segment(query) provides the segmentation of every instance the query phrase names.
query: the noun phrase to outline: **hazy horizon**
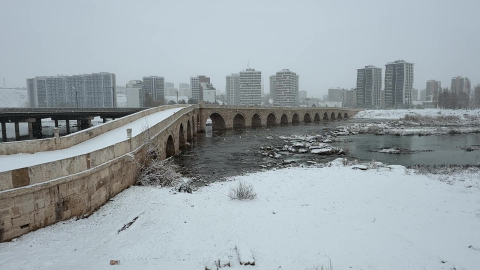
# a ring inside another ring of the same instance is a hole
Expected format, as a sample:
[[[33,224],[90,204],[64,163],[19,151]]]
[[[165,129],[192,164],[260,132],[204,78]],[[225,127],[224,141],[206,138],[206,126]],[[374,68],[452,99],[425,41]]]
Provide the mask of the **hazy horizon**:
[[[117,85],[124,86],[129,80],[140,79],[144,76],[164,76],[166,81],[176,83],[189,82],[190,76],[207,75],[219,92],[225,92],[225,76],[246,69],[247,65],[261,71],[264,79],[265,93],[269,92],[269,76],[283,69],[289,69],[300,75],[300,90],[308,91],[308,97],[322,97],[330,87],[354,88],[356,84],[356,70],[370,64],[383,68],[383,77],[386,63],[401,59],[414,63],[414,88],[424,89],[426,81],[431,79],[440,80],[443,87],[449,87],[451,78],[455,76],[469,77],[473,85],[480,83],[480,73],[475,65],[479,62],[480,32],[475,16],[480,7],[480,1],[404,1],[400,3],[383,1],[244,1],[240,2],[218,1],[67,1],[0,1],[0,38],[0,86],[4,77],[8,87],[26,87],[25,79],[37,76],[69,75],[100,72],[116,73]]]

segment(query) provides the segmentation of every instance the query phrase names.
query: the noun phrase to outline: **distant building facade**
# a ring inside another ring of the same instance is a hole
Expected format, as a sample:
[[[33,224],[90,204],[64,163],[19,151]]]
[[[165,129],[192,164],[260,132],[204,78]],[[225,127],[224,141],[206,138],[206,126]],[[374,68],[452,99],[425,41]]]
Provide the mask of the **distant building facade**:
[[[414,64],[401,60],[397,60],[399,61],[391,62],[386,64],[385,77],[385,107],[398,107],[412,104],[412,93],[414,77]]]
[[[201,83],[205,83],[210,84],[210,78],[204,75],[198,75],[198,76],[190,78],[190,82],[192,94],[192,99],[193,99],[198,102],[204,100],[203,93],[203,91]]]
[[[419,101],[419,93],[418,89],[414,88],[412,88],[412,101]]]
[[[284,69],[276,73],[275,86],[275,95],[274,104],[282,106],[295,106],[299,104],[298,97],[299,99],[299,77],[296,73],[291,71],[288,69]]]
[[[117,107],[116,86],[116,74],[105,72],[98,73],[68,76],[46,76],[27,79],[27,97],[31,107]]]
[[[468,94],[470,94],[471,90],[471,84],[470,80],[466,77],[456,76],[458,77],[453,77],[451,81],[451,86],[450,91],[459,94],[457,93],[465,92]]]
[[[226,101],[228,105],[240,105],[240,75],[239,73],[235,73],[230,75],[226,76],[226,91],[227,101]]]
[[[212,103],[216,102],[216,89],[212,84],[203,82],[202,81],[201,86],[203,94],[203,101],[207,102]]]
[[[426,83],[425,101],[437,101],[439,93],[441,93],[441,83],[440,81],[432,80],[428,80]]]
[[[307,91],[299,91],[299,103],[303,103],[307,97]]]
[[[377,108],[381,107],[381,100],[380,93],[382,89],[382,69],[371,65],[365,66],[365,68],[357,69],[356,99],[357,106],[362,107],[373,108]]]
[[[328,89],[328,96],[327,101],[330,102],[342,102],[342,92],[346,90],[347,89],[336,87],[338,88],[332,88]]]
[[[272,75],[269,77],[270,83],[270,97],[274,102],[276,98],[276,75]]]
[[[352,108],[357,106],[356,101],[357,96],[357,92],[356,89],[352,89],[348,90],[342,91],[342,107],[348,107]]]
[[[175,96],[177,94],[176,91],[178,89],[175,89],[174,84],[174,83],[169,82],[165,82],[164,93],[165,96]]]
[[[191,98],[191,91],[190,84],[186,83],[179,83],[179,95],[182,96],[187,96]]]
[[[146,77],[143,77],[142,94],[144,95],[142,99],[144,104],[140,104],[144,107],[147,106],[151,106],[155,103],[164,103],[164,99],[165,93],[164,91],[165,87],[165,82],[164,77],[154,76],[150,76]]]
[[[240,72],[239,88],[240,92],[240,105],[261,105],[262,101],[261,84],[261,71],[257,71],[254,69],[249,68],[244,71]]]
[[[422,89],[421,91],[420,89],[420,101],[426,101],[426,89]]]

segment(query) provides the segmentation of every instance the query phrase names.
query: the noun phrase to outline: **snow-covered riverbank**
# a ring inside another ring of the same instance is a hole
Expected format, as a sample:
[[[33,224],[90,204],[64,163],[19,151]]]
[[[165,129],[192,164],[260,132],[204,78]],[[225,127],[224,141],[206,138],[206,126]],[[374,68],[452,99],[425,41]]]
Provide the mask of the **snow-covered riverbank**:
[[[433,109],[398,109],[396,110],[366,110],[358,112],[353,118],[362,119],[399,119],[403,118],[407,115],[427,116],[431,117],[444,116],[454,116],[467,119],[473,117],[480,118],[480,109],[470,110],[461,110]]]
[[[202,188],[193,194],[183,193],[174,194],[173,190],[148,187],[132,187],[123,192],[87,219],[62,222],[26,235],[12,242],[0,244],[0,264],[3,269],[204,269],[208,261],[228,258],[232,267],[227,269],[312,269],[331,260],[335,269],[477,269],[480,264],[480,188],[477,177],[462,177],[448,183],[432,177],[412,173],[401,166],[382,167],[365,170],[363,166],[344,166],[338,161],[324,168],[292,168],[274,170],[237,177],[228,182],[218,182]],[[228,198],[229,189],[240,180],[253,184],[259,198],[252,201],[233,201]],[[235,246],[247,245],[255,260],[255,266],[240,266]],[[110,260],[120,260],[120,265],[110,266]],[[119,232],[122,227],[132,221],[131,226]]]

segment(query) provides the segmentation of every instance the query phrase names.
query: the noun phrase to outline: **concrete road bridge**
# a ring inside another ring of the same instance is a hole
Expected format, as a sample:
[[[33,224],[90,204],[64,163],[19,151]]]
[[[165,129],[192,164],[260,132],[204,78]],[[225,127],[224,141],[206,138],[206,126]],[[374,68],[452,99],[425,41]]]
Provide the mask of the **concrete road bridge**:
[[[359,111],[343,108],[294,107],[253,107],[225,106],[198,104],[198,105],[171,105],[152,108],[128,115],[107,123],[61,137],[57,134],[54,138],[0,143],[0,242],[7,241],[27,233],[63,220],[89,215],[114,196],[135,183],[146,156],[153,150],[159,159],[164,159],[179,153],[181,148],[199,132],[204,132],[207,118],[212,119],[213,130],[247,127],[270,126],[347,119]],[[163,115],[148,127],[140,129],[130,137],[126,127],[142,121],[147,117],[155,117],[159,114]],[[87,145],[95,145],[90,149],[72,153],[76,148],[87,149]],[[52,155],[49,161],[41,155]],[[34,160],[26,166],[26,159]]]
[[[30,140],[34,138],[38,139],[42,138],[42,126],[41,119],[50,118],[55,121],[55,127],[58,127],[58,120],[66,120],[67,134],[70,134],[70,121],[77,121],[77,129],[80,130],[88,128],[92,126],[91,120],[97,116],[102,117],[105,124],[107,118],[119,118],[147,109],[145,108],[65,108],[0,108],[0,120],[2,132],[2,138],[5,143],[7,141],[6,128],[6,123],[15,123],[15,130],[16,140],[20,139],[19,124],[20,122],[24,122],[28,123],[29,136]]]

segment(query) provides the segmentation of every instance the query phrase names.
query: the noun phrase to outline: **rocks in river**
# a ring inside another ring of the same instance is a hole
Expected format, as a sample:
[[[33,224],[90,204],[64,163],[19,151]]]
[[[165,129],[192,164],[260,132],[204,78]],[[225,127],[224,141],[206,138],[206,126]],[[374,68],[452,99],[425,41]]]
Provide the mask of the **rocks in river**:
[[[341,155],[346,153],[343,150],[343,149],[336,147],[326,147],[324,148],[317,149],[313,149],[310,151],[312,154],[329,155]]]
[[[435,150],[413,150],[401,148],[392,147],[394,148],[384,148],[377,151],[371,151],[374,152],[391,154],[412,154],[422,152],[432,152]]]

